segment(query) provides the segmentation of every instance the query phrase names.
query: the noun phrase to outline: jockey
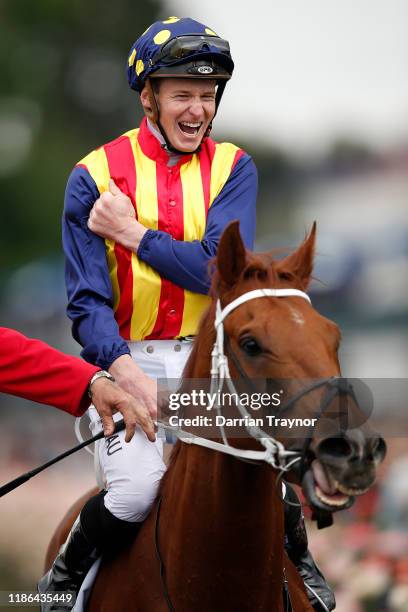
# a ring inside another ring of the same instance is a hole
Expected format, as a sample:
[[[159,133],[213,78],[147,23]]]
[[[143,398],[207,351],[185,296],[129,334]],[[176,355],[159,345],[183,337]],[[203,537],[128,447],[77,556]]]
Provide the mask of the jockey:
[[[228,43],[208,27],[189,18],[171,18],[153,23],[133,45],[128,58],[127,73],[130,87],[138,92],[145,116],[140,126],[92,152],[78,163],[69,179],[66,192],[63,228],[69,315],[73,322],[73,335],[83,346],[82,357],[112,374],[121,387],[133,395],[156,417],[156,379],[161,378],[180,378],[191,348],[191,337],[196,334],[200,318],[209,303],[209,285],[208,264],[215,255],[222,232],[230,221],[238,218],[245,247],[252,249],[254,240],[257,175],[255,166],[249,155],[231,143],[217,143],[208,136],[227,82],[231,78],[234,67]],[[40,592],[77,591],[94,558],[102,553],[111,553],[136,533],[151,507],[166,467],[163,461],[163,441],[160,437],[152,444],[139,428],[129,444],[124,444],[122,433],[116,434],[100,445],[97,451],[106,489],[86,503],[63,549],[50,571],[39,583]],[[334,598],[310,557],[303,536],[300,548],[292,544],[298,566],[305,560],[303,575],[329,604]],[[101,426],[96,412],[90,408],[91,430],[96,434]],[[298,516],[292,535],[304,532],[303,519]],[[70,609],[45,603],[43,610]]]

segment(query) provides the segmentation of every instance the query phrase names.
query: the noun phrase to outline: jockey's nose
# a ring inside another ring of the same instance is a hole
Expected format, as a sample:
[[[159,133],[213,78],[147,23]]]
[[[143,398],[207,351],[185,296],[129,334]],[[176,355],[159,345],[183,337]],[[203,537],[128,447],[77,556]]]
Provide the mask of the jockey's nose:
[[[189,107],[189,111],[194,117],[198,119],[201,118],[204,112],[203,104],[199,98],[193,100],[192,101]]]

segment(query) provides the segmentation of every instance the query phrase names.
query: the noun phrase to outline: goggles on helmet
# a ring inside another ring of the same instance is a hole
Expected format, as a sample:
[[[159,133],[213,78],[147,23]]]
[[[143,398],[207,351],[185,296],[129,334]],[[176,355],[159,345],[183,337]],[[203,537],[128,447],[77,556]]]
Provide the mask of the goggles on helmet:
[[[229,43],[225,40],[215,36],[196,34],[178,36],[171,39],[163,45],[153,57],[151,61],[152,66],[158,63],[165,64],[170,64],[184,60],[190,56],[205,53],[214,53],[225,55],[226,61],[228,65],[232,62]]]

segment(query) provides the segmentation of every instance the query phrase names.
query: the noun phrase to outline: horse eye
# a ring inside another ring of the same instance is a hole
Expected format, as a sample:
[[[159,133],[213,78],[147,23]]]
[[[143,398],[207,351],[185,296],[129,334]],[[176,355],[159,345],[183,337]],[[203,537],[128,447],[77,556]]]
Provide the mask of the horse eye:
[[[255,356],[259,355],[262,351],[262,348],[254,338],[244,338],[240,343],[240,348],[249,356]]]

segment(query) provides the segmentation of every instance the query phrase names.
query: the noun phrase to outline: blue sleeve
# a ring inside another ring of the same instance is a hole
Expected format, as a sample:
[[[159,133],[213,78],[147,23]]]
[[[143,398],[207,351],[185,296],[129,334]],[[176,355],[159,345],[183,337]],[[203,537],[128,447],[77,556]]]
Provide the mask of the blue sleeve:
[[[90,210],[100,194],[94,181],[86,169],[77,166],[71,174],[66,188],[63,218],[63,244],[65,255],[65,273],[68,301],[67,313],[73,324],[72,329],[74,338],[83,346],[82,358],[106,370],[120,355],[131,353],[126,343],[120,336],[117,323],[114,317],[112,289],[107,264],[104,240],[89,230],[87,224]]]
[[[257,179],[257,173],[255,165],[249,156],[245,155],[239,160],[224,187],[211,206],[208,212],[205,235],[201,241],[197,240],[190,242],[175,240],[166,232],[155,230],[148,230],[143,237],[137,252],[138,257],[151,266],[162,276],[185,289],[198,293],[207,294],[210,286],[210,280],[208,272],[208,265],[210,261],[216,254],[220,237],[226,226],[233,220],[239,220],[241,235],[247,248],[252,249],[255,235],[256,215]]]

